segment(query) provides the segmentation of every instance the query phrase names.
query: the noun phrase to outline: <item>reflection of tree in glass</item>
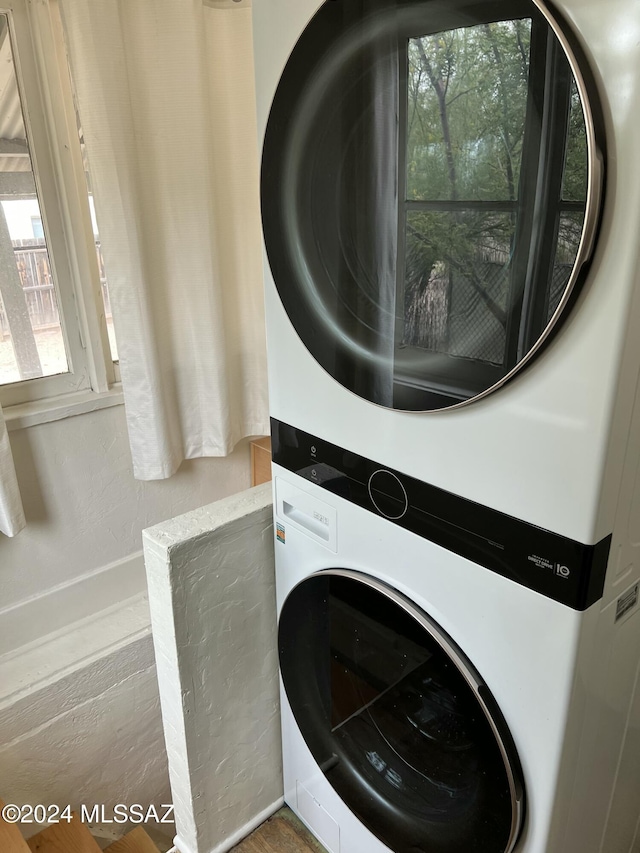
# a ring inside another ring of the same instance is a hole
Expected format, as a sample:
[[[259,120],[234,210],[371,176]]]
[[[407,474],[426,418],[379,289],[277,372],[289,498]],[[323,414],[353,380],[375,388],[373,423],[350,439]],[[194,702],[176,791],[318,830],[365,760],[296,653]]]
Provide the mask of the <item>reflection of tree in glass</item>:
[[[585,203],[587,192],[587,173],[585,166],[587,159],[587,146],[586,129],[582,107],[577,89],[573,81],[571,91],[571,98],[567,146],[563,179],[562,196],[564,200]],[[559,219],[558,236],[554,272],[549,297],[548,318],[553,313],[562,295],[561,283],[567,281],[577,254],[584,223],[584,211],[563,211]]]
[[[488,213],[468,210],[454,213],[444,212],[409,212],[406,223],[406,278],[404,311],[405,321],[405,344],[501,363],[506,321],[509,257],[504,248],[510,245],[513,229],[513,216],[508,213]]]
[[[412,39],[408,42],[406,178],[406,201],[414,204],[405,214],[404,344],[503,364],[510,288],[520,288],[523,282],[513,282],[510,265],[514,251],[525,130],[528,121],[531,19],[522,19],[477,25]],[[562,197],[583,203],[586,196],[586,133],[581,102],[574,83],[572,92]],[[559,210],[556,259],[547,297],[549,312],[554,311],[574,262],[581,234],[583,213]],[[499,203],[512,203],[511,209],[498,211]],[[483,209],[472,210],[473,203],[483,202]]]
[[[527,96],[530,30],[530,20],[518,20],[462,28],[409,41],[408,86],[407,199],[456,199],[515,200],[521,159]]]
[[[585,164],[587,160],[587,147],[586,130],[583,111],[578,92],[574,81],[572,85],[570,114],[565,167],[563,178],[563,200],[586,201],[587,185],[587,174],[585,168]]]
[[[510,257],[515,214],[464,211],[464,201],[516,201],[527,103],[530,31],[530,20],[516,20],[463,28],[410,40],[408,46],[407,201],[457,201],[460,207],[448,213],[429,211],[407,216],[405,271],[405,344],[452,352],[458,350],[451,329],[461,322],[475,323],[478,329],[467,337],[476,340],[475,350],[463,354],[480,357],[491,350],[490,361],[503,360],[493,343],[498,335],[498,351],[503,344],[506,321],[506,276],[499,274]],[[498,275],[488,264],[498,264]],[[455,282],[456,298],[452,296]]]

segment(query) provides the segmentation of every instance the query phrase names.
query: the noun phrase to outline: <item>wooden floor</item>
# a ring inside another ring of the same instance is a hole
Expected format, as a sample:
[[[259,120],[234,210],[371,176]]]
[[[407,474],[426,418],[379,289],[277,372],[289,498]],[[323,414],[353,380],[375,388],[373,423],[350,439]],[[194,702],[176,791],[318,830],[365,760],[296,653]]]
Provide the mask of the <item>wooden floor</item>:
[[[0,853],[158,853],[158,849],[142,827],[138,827],[102,851],[88,829],[76,813],[71,821],[54,824],[36,834],[27,841],[22,836],[20,830],[16,824],[6,822],[0,817]],[[0,801],[0,807],[4,804]]]
[[[325,849],[308,831],[292,812],[287,807],[278,812],[232,850],[231,853],[326,853]]]
[[[6,823],[0,819],[0,853],[158,853],[158,849],[142,827],[138,827],[102,851],[77,814],[72,821],[53,825],[25,841],[16,825]],[[307,830],[294,814],[287,808],[283,808],[231,851],[231,853],[326,853],[325,849]]]

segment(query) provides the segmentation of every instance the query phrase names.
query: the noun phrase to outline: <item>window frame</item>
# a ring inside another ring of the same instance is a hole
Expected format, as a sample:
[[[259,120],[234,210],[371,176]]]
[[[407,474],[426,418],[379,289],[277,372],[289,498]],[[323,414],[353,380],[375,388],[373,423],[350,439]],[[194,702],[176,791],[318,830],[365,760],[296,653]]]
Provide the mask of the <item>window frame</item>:
[[[119,379],[118,367],[111,357],[85,176],[60,14],[57,0],[35,3],[30,0],[0,0],[0,12],[7,16],[18,88],[51,267],[53,271],[60,319],[69,368],[67,373],[31,379],[0,385],[0,402],[4,408],[45,401],[59,404],[61,399],[81,397],[86,405],[86,397],[108,394]],[[114,403],[120,401],[111,394]]]
[[[548,207],[555,212],[556,218],[545,216],[545,232],[534,235],[537,249],[543,248],[548,268],[554,255],[549,248],[557,242],[560,217],[563,213],[578,212],[587,217],[588,200],[576,202],[563,199],[562,185],[569,119],[571,78],[566,79],[567,102],[562,130],[547,120],[550,112],[555,119],[563,110],[548,80],[549,66],[564,58],[559,41],[550,39],[550,22],[531,18],[532,51],[530,60],[521,173],[516,199],[457,200],[411,199],[407,198],[407,173],[409,42],[416,35],[403,33],[398,44],[399,79],[398,196],[398,237],[396,279],[396,318],[394,352],[394,398],[401,409],[403,400],[421,392],[425,400],[441,398],[465,403],[501,381],[519,365],[541,337],[550,321],[544,319],[546,289],[541,286],[549,270],[538,259],[530,270],[524,269],[525,291],[519,303],[509,305],[505,335],[505,362],[499,365],[471,358],[427,350],[403,342],[407,219],[411,211],[466,212],[475,210],[508,213],[516,216],[516,230],[514,234],[515,264],[529,263],[531,235],[522,236],[522,185],[528,172],[539,196],[543,184],[544,201],[536,200],[537,207]],[[554,170],[553,179],[560,190],[555,202],[540,174],[540,150],[547,150],[559,144],[563,151],[560,169]],[[537,128],[535,98],[543,103],[542,112],[547,119],[545,127]],[[527,213],[527,228],[533,231],[533,209]],[[572,70],[568,55],[566,61],[567,70]]]

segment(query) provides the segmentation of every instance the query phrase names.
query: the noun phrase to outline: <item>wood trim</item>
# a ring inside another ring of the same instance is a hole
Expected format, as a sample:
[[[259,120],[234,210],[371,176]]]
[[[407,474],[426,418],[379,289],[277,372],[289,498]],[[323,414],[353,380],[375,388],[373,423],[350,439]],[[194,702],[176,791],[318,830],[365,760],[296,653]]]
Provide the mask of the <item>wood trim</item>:
[[[271,461],[272,457],[271,448],[271,438],[267,436],[250,442],[251,452],[251,487],[256,486],[269,481],[272,479],[271,468]]]

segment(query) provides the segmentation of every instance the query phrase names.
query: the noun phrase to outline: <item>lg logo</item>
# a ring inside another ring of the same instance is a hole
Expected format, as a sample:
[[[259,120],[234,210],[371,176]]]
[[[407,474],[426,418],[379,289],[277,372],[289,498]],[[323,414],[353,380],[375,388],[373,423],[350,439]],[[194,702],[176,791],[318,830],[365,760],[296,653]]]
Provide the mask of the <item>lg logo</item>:
[[[555,570],[555,574],[559,576],[564,578],[568,578],[570,574],[570,570],[567,566],[556,564]]]

